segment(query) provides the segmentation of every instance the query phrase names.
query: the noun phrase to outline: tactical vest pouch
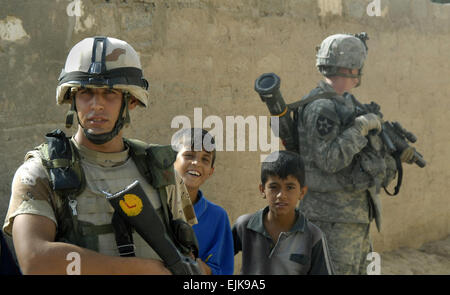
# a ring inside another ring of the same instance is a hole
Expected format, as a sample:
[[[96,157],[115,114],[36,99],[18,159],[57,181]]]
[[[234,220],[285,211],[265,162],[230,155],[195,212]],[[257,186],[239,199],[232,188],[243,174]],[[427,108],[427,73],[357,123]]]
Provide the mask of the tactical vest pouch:
[[[152,170],[152,178],[153,176],[152,185],[157,188],[169,185],[175,184],[175,179],[174,170],[172,165],[176,159],[176,153],[170,145],[152,145],[147,149],[148,161],[150,161],[151,166],[157,168]]]
[[[60,242],[72,244],[95,251],[99,250],[98,232],[86,232],[86,228],[87,229],[95,228],[96,226],[91,223],[83,221],[77,220],[74,221],[70,216],[70,213],[67,213],[65,220],[60,220],[58,224],[59,225],[55,241]]]
[[[141,174],[146,177],[147,181],[154,187],[159,188],[169,185],[175,184],[175,177],[172,164],[176,161],[176,153],[170,145],[150,145],[141,141],[133,139],[124,139],[126,143],[130,148],[130,152]]]
[[[171,221],[172,230],[176,239],[179,244],[179,247],[183,254],[188,255],[191,251],[195,257],[198,257],[199,249],[198,241],[196,237],[195,233],[192,227],[184,221],[180,219],[176,219]]]
[[[374,153],[369,150],[363,149],[364,150],[360,153],[361,157],[361,161],[360,161],[363,172],[364,171],[371,176],[374,180],[377,179],[377,182],[381,183],[384,179],[386,171],[386,165],[383,158],[380,156]]]
[[[53,190],[58,191],[70,192],[77,191],[82,188],[83,181],[82,180],[80,167],[72,165],[76,162],[72,146],[63,131],[57,129],[45,135],[47,142],[47,148],[41,145],[39,149],[42,157],[42,163],[47,169],[49,174],[51,185]]]
[[[363,169],[360,156],[359,154],[355,156],[354,160],[354,164],[352,165],[351,174],[347,175],[348,179],[347,182],[352,183],[352,187],[348,190],[351,191],[361,191],[366,190],[370,187],[374,185],[374,181],[372,177]]]

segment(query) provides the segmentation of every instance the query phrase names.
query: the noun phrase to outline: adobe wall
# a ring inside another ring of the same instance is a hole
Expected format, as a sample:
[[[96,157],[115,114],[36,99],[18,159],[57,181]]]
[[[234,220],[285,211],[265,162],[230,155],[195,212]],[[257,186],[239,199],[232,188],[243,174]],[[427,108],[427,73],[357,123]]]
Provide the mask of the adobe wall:
[[[448,194],[450,187],[449,120],[450,98],[450,6],[423,0],[381,0],[380,16],[369,16],[367,12],[368,0],[305,1],[251,0],[204,1],[198,0],[140,0],[80,1],[81,5],[68,10],[68,5],[77,3],[68,0],[44,1],[4,0],[0,12],[0,150],[0,218],[4,218],[8,204],[12,177],[26,151],[42,142],[44,133],[56,128],[64,128],[66,107],[57,107],[55,103],[55,86],[69,49],[83,38],[95,35],[106,35],[126,40],[139,52],[146,77],[150,81],[151,104],[149,109],[132,111],[132,125],[126,132],[127,136],[158,143],[168,143],[177,128],[170,128],[174,116],[185,115],[194,123],[194,108],[201,108],[203,120],[209,116],[218,116],[226,127],[227,117],[268,116],[267,109],[253,89],[254,80],[262,73],[275,71],[282,79],[282,93],[288,103],[295,101],[314,87],[321,77],[315,69],[315,47],[328,35],[340,32],[368,32],[369,56],[365,65],[362,86],[354,91],[355,96],[366,102],[377,100],[386,119],[399,121],[419,138],[416,146],[428,162],[427,167],[405,166],[403,186],[400,195],[394,198],[383,195],[384,229],[382,233],[372,233],[376,251],[418,246],[425,242],[445,238],[450,232],[450,222]],[[226,209],[232,223],[242,214],[255,211],[266,205],[258,191],[261,150],[249,151],[248,144],[245,151],[218,151],[215,173],[203,188],[206,196]],[[223,142],[227,139],[224,131]]]

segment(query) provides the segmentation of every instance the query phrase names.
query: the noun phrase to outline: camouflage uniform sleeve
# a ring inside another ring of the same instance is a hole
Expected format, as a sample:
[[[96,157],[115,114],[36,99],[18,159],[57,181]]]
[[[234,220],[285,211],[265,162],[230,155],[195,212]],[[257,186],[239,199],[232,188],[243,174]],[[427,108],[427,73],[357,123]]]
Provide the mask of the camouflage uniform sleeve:
[[[181,177],[174,168],[174,171],[176,182],[174,186],[166,187],[168,198],[168,202],[174,219],[181,219],[185,221],[190,225],[194,225],[198,223],[198,221],[195,214],[194,207],[191,201],[189,194]]]
[[[47,175],[45,170],[39,158],[33,157],[26,161],[19,167],[14,176],[12,184],[12,191],[9,206],[3,227],[4,232],[11,236],[14,219],[17,215],[24,214],[32,214],[44,216],[52,220],[57,226],[57,223],[51,199],[53,193],[50,187]]]
[[[337,113],[336,113],[333,101],[326,99],[320,99],[309,104],[304,111],[304,120],[308,145],[310,150],[315,152],[311,154],[312,159],[319,169],[323,170],[329,173],[335,173],[349,165],[352,161],[353,157],[365,147],[368,141],[356,128],[352,126],[344,130]]]

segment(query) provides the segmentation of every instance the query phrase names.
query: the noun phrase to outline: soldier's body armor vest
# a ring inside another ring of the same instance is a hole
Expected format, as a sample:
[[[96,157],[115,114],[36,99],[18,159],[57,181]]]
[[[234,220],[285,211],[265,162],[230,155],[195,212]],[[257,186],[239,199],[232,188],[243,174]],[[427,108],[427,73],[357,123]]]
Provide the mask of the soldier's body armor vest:
[[[55,213],[58,224],[56,240],[73,244],[109,255],[117,256],[119,243],[114,236],[118,234],[112,223],[112,219],[114,211],[102,192],[114,193],[123,189],[134,181],[139,180],[150,201],[160,216],[170,236],[175,240],[171,230],[171,214],[167,204],[167,194],[166,187],[175,184],[175,177],[173,167],[176,155],[171,146],[151,145],[137,140],[123,139],[131,157],[125,151],[123,161],[119,165],[112,167],[103,167],[93,164],[89,160],[81,159],[79,150],[61,130],[56,130],[46,135],[47,142],[40,145],[37,149],[48,174],[51,188],[59,197],[54,205]],[[138,257],[158,258],[158,256],[139,235],[133,232],[131,240],[135,246],[134,252]],[[132,252],[133,248],[125,250]]]

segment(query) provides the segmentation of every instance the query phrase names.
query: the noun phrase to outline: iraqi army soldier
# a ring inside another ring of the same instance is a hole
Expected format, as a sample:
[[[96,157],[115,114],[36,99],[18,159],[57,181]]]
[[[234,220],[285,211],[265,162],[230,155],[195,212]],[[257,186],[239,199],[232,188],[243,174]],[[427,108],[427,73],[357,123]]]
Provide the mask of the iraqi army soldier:
[[[174,219],[180,219],[192,225],[197,222],[189,196],[183,182],[173,169],[174,152],[163,147],[123,138],[123,129],[130,121],[129,112],[139,106],[148,107],[148,84],[143,76],[139,58],[135,50],[126,42],[110,37],[96,37],[83,39],[71,49],[60,77],[56,93],[57,104],[70,104],[70,110],[67,115],[66,126],[70,126],[75,115],[78,121],[78,128],[74,137],[67,137],[59,130],[47,134],[45,143],[26,154],[25,161],[16,172],[13,180],[11,198],[3,230],[12,237],[21,269],[25,274],[65,274],[69,263],[67,259],[69,253],[74,252],[79,254],[81,265],[81,274],[166,274],[170,273],[154,250],[139,236],[119,221],[104,194],[118,192],[136,180],[140,182],[151,203],[163,221],[168,232]]]
[[[299,121],[297,125],[299,138],[300,153],[304,159],[309,190],[299,207],[310,220],[324,231],[328,241],[332,259],[338,274],[366,274],[367,261],[366,256],[372,249],[369,233],[370,223],[374,218],[379,231],[381,227],[381,205],[379,197],[380,189],[392,181],[396,173],[395,160],[388,154],[379,134],[381,130],[381,118],[374,114],[358,114],[355,107],[361,104],[348,91],[360,85],[363,65],[367,54],[366,38],[365,34],[355,36],[346,34],[337,34],[328,37],[322,42],[317,53],[316,66],[325,79],[302,100],[309,99],[311,102],[299,108],[297,114]],[[402,158],[406,163],[412,155],[408,149]]]

